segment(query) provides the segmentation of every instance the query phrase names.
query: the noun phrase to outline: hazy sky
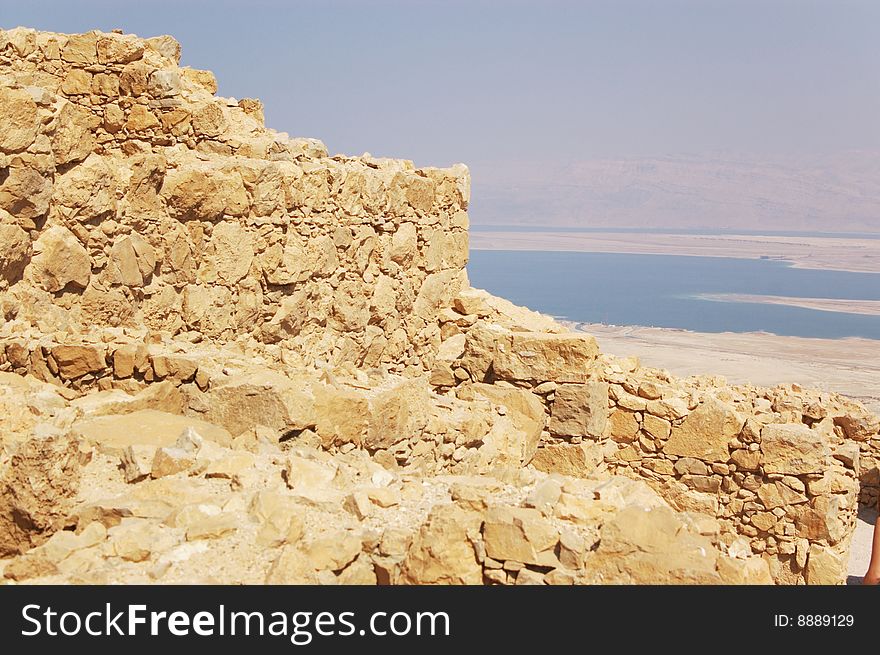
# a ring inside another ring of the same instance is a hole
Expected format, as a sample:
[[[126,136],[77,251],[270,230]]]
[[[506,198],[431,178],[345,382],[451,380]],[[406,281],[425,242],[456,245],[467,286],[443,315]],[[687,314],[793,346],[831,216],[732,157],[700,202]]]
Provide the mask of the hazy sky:
[[[485,169],[492,162],[552,161],[732,151],[774,156],[880,149],[880,0],[620,0],[591,2],[455,0],[267,1],[81,1],[0,0],[0,26],[21,25],[66,32],[119,28],[145,36],[170,33],[183,43],[183,64],[215,71],[221,95],[262,98],[268,125],[294,135],[320,137],[333,152],[408,157],[420,165],[446,165],[460,160]]]
[[[183,44],[183,64],[215,71],[222,96],[262,98],[268,125],[293,135],[321,138],[333,153],[404,157],[424,166],[467,162],[473,175],[473,222],[505,222],[519,216],[531,222],[632,225],[729,225],[748,211],[759,224],[791,229],[809,212],[819,224],[836,223],[843,229],[877,229],[880,223],[876,162],[880,162],[880,0],[612,0],[584,2],[499,0],[237,0],[86,0],[80,1],[0,0],[0,27],[21,25],[63,32],[118,28],[144,36],[171,33]],[[598,159],[649,158],[683,154],[692,165],[672,167],[658,178],[651,163],[624,176],[614,162],[597,168],[577,163]],[[799,198],[794,211],[778,212],[777,183]],[[744,207],[725,219],[710,208],[729,205],[737,197]],[[696,197],[704,204],[686,208],[681,201]],[[775,160],[782,173],[761,167]],[[822,192],[812,200],[802,190]],[[669,208],[666,220],[654,208]]]

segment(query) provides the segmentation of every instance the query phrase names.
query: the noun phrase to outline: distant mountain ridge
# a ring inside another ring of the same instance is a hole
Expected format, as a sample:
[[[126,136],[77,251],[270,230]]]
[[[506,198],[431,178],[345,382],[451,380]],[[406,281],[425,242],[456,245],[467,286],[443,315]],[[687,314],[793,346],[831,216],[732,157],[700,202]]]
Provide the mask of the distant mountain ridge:
[[[540,165],[514,163],[486,166],[472,165],[476,201],[473,206],[474,224],[506,224],[605,227],[724,228],[880,232],[880,152],[855,151],[832,156],[771,160],[745,156],[676,156],[638,159],[590,160]]]

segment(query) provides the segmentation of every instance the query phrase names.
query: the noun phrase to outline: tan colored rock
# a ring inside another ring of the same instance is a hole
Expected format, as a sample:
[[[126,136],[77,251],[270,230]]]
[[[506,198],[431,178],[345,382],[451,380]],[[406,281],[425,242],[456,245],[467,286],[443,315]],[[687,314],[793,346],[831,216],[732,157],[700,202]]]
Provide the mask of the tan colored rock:
[[[720,555],[708,538],[682,532],[682,522],[671,509],[659,507],[649,508],[632,505],[621,510],[602,526],[599,544],[594,556],[586,562],[588,580],[597,579],[606,583],[681,584],[718,584],[721,580],[716,567]]]
[[[646,403],[646,411],[655,416],[669,421],[673,421],[682,418],[688,414],[688,406],[681,398],[673,398],[654,400],[648,400]]]
[[[131,35],[109,34],[101,34],[96,41],[96,52],[98,62],[102,64],[126,64],[139,59],[143,56],[145,48],[143,41]]]
[[[535,509],[500,507],[487,510],[482,530],[487,555],[497,560],[512,560],[523,563],[540,565],[546,563],[540,554],[554,550],[559,540],[559,534],[555,527]]]
[[[328,385],[321,385],[314,388],[316,421],[316,430],[326,447],[335,443],[352,443],[361,446],[369,429],[370,401],[366,395],[353,389],[340,388]]]
[[[370,499],[364,491],[354,491],[345,500],[344,508],[360,520],[362,520],[373,514],[374,508],[373,504]]]
[[[455,310],[464,315],[475,315],[479,317],[485,317],[490,315],[492,310],[486,299],[487,293],[476,289],[469,288],[467,289],[462,289],[453,301],[453,306]]]
[[[808,500],[806,496],[793,490],[788,486],[780,482],[775,482],[762,485],[758,488],[756,493],[761,502],[768,510],[772,510],[778,507],[786,507],[808,502]]]
[[[583,384],[560,384],[555,392],[555,398],[552,405],[549,429],[551,433],[566,436],[599,437],[604,433],[608,418],[608,385],[603,381],[594,380]]]
[[[351,443],[374,450],[390,447],[402,440],[419,435],[426,424],[429,392],[424,380],[397,380],[387,388],[370,394],[350,388],[330,385],[319,385],[314,387],[317,431],[325,445]]]
[[[408,222],[403,222],[395,232],[392,238],[392,242],[390,254],[392,260],[399,264],[406,266],[410,264],[417,250],[417,232],[415,224]]]
[[[170,414],[183,415],[187,405],[186,399],[180,390],[173,382],[163,381],[151,384],[141,391],[133,395],[120,391],[111,391],[94,393],[73,401],[72,405],[83,411],[88,417],[107,416],[132,413],[144,410],[154,410]],[[127,377],[120,375],[114,365],[114,374],[118,377]],[[114,357],[120,353],[116,350]]]
[[[69,35],[66,43],[61,51],[61,58],[67,62],[84,66],[89,66],[98,63],[97,54],[97,48],[98,32],[94,31],[86,33]]]
[[[92,75],[85,70],[73,68],[69,71],[62,82],[61,89],[62,93],[69,96],[72,95],[89,94],[91,91],[92,79]]]
[[[70,218],[75,218],[81,221],[95,220],[107,216],[114,217],[117,207],[115,173],[110,164],[102,157],[92,154],[81,163],[62,175],[56,177],[53,201],[65,207],[64,213]]]
[[[47,438],[33,438],[21,443],[8,460],[0,466],[0,555],[5,557],[21,553],[43,542],[60,527],[73,505],[82,475],[82,465],[87,460],[78,440],[64,436],[55,436]]]
[[[156,259],[155,250],[141,237],[136,232],[119,239],[110,250],[110,264],[111,278],[114,282],[134,287],[141,287],[147,282],[153,273],[156,265]]]
[[[482,584],[482,568],[477,560],[473,542],[478,536],[482,520],[479,514],[462,509],[455,505],[441,505],[434,508],[413,539],[402,564],[400,583],[405,584]]]
[[[616,441],[621,442],[630,442],[635,439],[639,431],[640,425],[637,416],[634,412],[620,409],[617,409],[610,413],[608,424],[611,437]]]
[[[378,487],[376,488],[367,489],[366,494],[370,501],[377,506],[383,508],[389,508],[400,504],[401,500],[401,493],[396,489],[388,487]]]
[[[754,451],[743,449],[732,450],[730,457],[731,461],[735,463],[738,470],[749,471],[758,471],[761,461],[761,455],[760,451]]]
[[[186,537],[187,541],[193,541],[201,539],[214,539],[222,537],[238,530],[238,521],[235,515],[231,513],[222,513],[215,516],[209,516],[194,522],[187,527],[186,532]]]
[[[371,413],[368,433],[363,446],[372,449],[388,448],[402,439],[418,436],[427,422],[427,409],[429,393],[424,380],[414,380],[404,382],[371,398]]]
[[[0,151],[10,153],[25,150],[33,143],[39,130],[39,120],[36,104],[29,93],[23,89],[10,87],[4,84],[0,89],[0,111],[4,117],[3,123],[0,127]]]
[[[85,248],[69,230],[60,226],[54,226],[43,232],[33,245],[34,255],[26,272],[36,284],[47,291],[55,293],[62,290],[69,285],[83,289],[88,285],[91,273],[91,264],[89,256]]]
[[[304,513],[301,509],[293,506],[284,506],[274,510],[266,517],[257,534],[256,541],[259,545],[270,548],[276,548],[286,544],[297,544],[302,538],[305,532]]]
[[[274,585],[311,584],[316,584],[318,580],[310,561],[297,545],[286,545],[273,563],[267,575],[265,583]]]
[[[673,426],[670,437],[664,446],[663,452],[672,455],[692,457],[706,461],[724,463],[730,459],[729,442],[738,435],[744,424],[744,418],[730,405],[716,399],[707,399],[691,412],[679,426]]]
[[[867,411],[849,412],[843,415],[834,418],[834,423],[842,428],[847,438],[862,442],[867,441],[872,438],[876,438],[880,430],[880,417]]]
[[[174,216],[183,219],[193,218],[203,220],[219,221],[224,215],[239,216],[245,212],[248,206],[248,198],[240,174],[236,172],[227,172],[217,168],[204,167],[180,169],[167,172],[161,191],[168,203],[169,209]]]
[[[466,335],[466,343],[464,353],[459,363],[470,373],[472,379],[476,381],[484,381],[492,366],[496,342],[504,336],[506,331],[499,326],[481,320],[475,322]]]
[[[128,414],[116,416],[100,416],[75,422],[73,429],[102,450],[109,453],[120,454],[130,445],[145,445],[157,447],[173,446],[182,432],[188,428],[194,428],[203,438],[222,445],[230,445],[232,438],[228,431],[219,426],[208,423],[195,418],[175,415],[155,410],[139,410]]]
[[[761,451],[763,455],[763,467],[765,472],[797,475],[822,472],[827,457],[830,453],[827,439],[817,431],[811,430],[804,424],[769,424],[764,426],[761,432]]]
[[[51,138],[52,150],[57,165],[65,165],[83,160],[93,151],[96,141],[93,130],[99,124],[99,119],[86,109],[70,102],[65,102],[56,116],[54,132]]]
[[[0,224],[0,243],[4,244],[0,252],[0,280],[12,284],[20,279],[31,256],[31,241],[27,233],[16,225],[6,224]]]
[[[129,111],[124,127],[128,132],[140,132],[160,126],[160,122],[152,112],[145,105],[135,104]]]
[[[583,442],[579,444],[549,444],[537,449],[531,464],[538,470],[550,473],[557,473],[577,477],[588,477],[602,461],[602,453],[598,445],[587,442]]]
[[[130,483],[137,482],[147,478],[151,473],[154,460],[156,456],[156,448],[152,446],[134,444],[128,446],[123,452],[121,459],[125,480]]]
[[[361,540],[350,533],[345,531],[335,531],[312,541],[304,550],[306,556],[316,571],[328,570],[335,571],[340,571],[354,561],[361,552],[362,545]]]
[[[223,222],[215,227],[205,253],[203,263],[199,270],[199,276],[201,280],[210,284],[216,283],[230,285],[234,285],[244,278],[248,273],[254,258],[253,242],[249,233],[237,223],[229,222]]]
[[[305,377],[289,377],[270,371],[261,371],[218,381],[212,385],[210,390],[201,397],[208,409],[203,415],[205,420],[221,426],[236,436],[255,425],[261,425],[283,432],[302,429],[315,425],[315,404],[311,391],[311,380]]]
[[[286,460],[283,476],[289,488],[298,493],[307,493],[314,490],[320,490],[330,486],[336,475],[336,468],[316,460],[290,454]]]
[[[717,562],[717,570],[723,584],[738,585],[769,585],[774,584],[769,567],[766,561],[757,557],[750,557],[746,559],[737,559],[729,557],[720,557]]]
[[[493,361],[495,375],[500,379],[567,382],[586,382],[590,376],[590,367],[598,354],[598,347],[593,337],[582,334],[554,334],[519,332],[513,332],[497,340]]]
[[[255,458],[251,453],[245,452],[236,452],[211,461],[207,464],[204,470],[205,477],[210,478],[218,478],[234,480],[250,471],[255,466]]]
[[[665,440],[671,435],[671,425],[669,421],[646,412],[643,416],[642,427],[645,433],[657,439]]]
[[[808,505],[799,505],[795,520],[796,534],[800,537],[813,541],[821,541],[831,544],[837,544],[844,535],[844,526],[841,520],[841,498],[837,496],[828,497],[820,496],[811,500]]]
[[[177,474],[188,471],[195,466],[196,460],[195,454],[176,447],[161,447],[156,449],[153,461],[151,467],[151,475],[154,479]]]
[[[0,208],[23,227],[30,228],[33,224],[33,220],[46,214],[52,194],[52,181],[35,169],[25,165],[14,165],[6,169],[5,178],[0,183]]]
[[[220,135],[226,127],[227,123],[222,109],[218,102],[210,101],[202,104],[193,109],[193,114],[192,125],[196,134],[203,137],[216,137]]]
[[[840,553],[820,545],[815,544],[810,547],[809,556],[806,564],[805,577],[808,585],[839,585],[844,583],[846,575],[846,564]]]
[[[59,375],[64,379],[75,379],[90,373],[98,373],[107,368],[106,353],[104,346],[84,345],[65,345],[52,348],[51,353],[58,367]]]
[[[459,398],[470,400],[476,397],[488,398],[493,404],[504,406],[514,426],[524,434],[525,442],[523,446],[522,459],[524,465],[529,463],[534,455],[538,445],[544,425],[545,415],[543,405],[538,397],[533,393],[527,390],[480,383],[476,383],[459,389],[458,394]]]
[[[159,552],[173,539],[162,533],[158,527],[147,520],[134,518],[128,518],[108,530],[108,540],[112,555],[128,562],[145,562],[155,553]]]

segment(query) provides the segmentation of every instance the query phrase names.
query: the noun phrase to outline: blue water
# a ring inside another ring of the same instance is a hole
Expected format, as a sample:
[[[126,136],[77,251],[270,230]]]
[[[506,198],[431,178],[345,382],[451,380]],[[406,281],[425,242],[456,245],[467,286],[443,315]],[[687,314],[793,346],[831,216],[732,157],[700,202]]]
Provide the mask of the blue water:
[[[813,310],[779,305],[714,301],[696,298],[700,294],[748,294],[841,299],[880,300],[880,274],[798,269],[779,261],[657,255],[527,251],[477,251],[472,251],[468,268],[471,284],[541,312],[579,322],[665,327],[707,332],[742,332],[761,331],[790,336],[833,338],[853,336],[880,339],[880,317]]]
[[[690,235],[737,236],[758,236],[838,238],[880,239],[880,232],[831,232],[809,231],[757,230],[734,228],[652,228],[630,227],[596,227],[513,225],[485,225],[471,224],[472,233],[483,232],[512,232],[527,233],[531,232],[576,233],[612,233]]]

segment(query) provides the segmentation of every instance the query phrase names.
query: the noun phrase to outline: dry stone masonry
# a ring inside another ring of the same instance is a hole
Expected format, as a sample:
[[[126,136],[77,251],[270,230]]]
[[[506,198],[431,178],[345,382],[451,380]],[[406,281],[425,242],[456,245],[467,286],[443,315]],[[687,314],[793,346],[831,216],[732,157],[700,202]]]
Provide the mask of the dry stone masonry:
[[[92,326],[141,326],[171,334],[196,333],[215,340],[252,339],[311,361],[354,362],[368,367],[384,363],[409,371],[430,357],[440,342],[436,316],[462,285],[467,253],[469,181],[466,167],[415,169],[410,161],[329,156],[321,142],[295,138],[264,128],[259,101],[217,98],[213,74],[179,67],[180,47],[170,36],[144,40],[120,34],[63,35],[16,29],[0,36],[0,100],[5,114],[0,133],[0,206],[4,252],[0,264],[5,316],[36,322],[46,333]]]
[[[329,155],[321,143],[266,129],[259,100],[218,98],[212,73],[179,67],[180,45],[170,37],[141,38],[119,33],[55,34],[19,28],[0,32],[0,417],[0,579],[11,582],[101,583],[530,584],[663,583],[841,583],[858,505],[878,502],[880,420],[849,398],[790,387],[730,386],[716,378],[681,378],[601,354],[593,338],[470,286],[466,278],[469,178],[466,167],[416,168],[408,161]]]

